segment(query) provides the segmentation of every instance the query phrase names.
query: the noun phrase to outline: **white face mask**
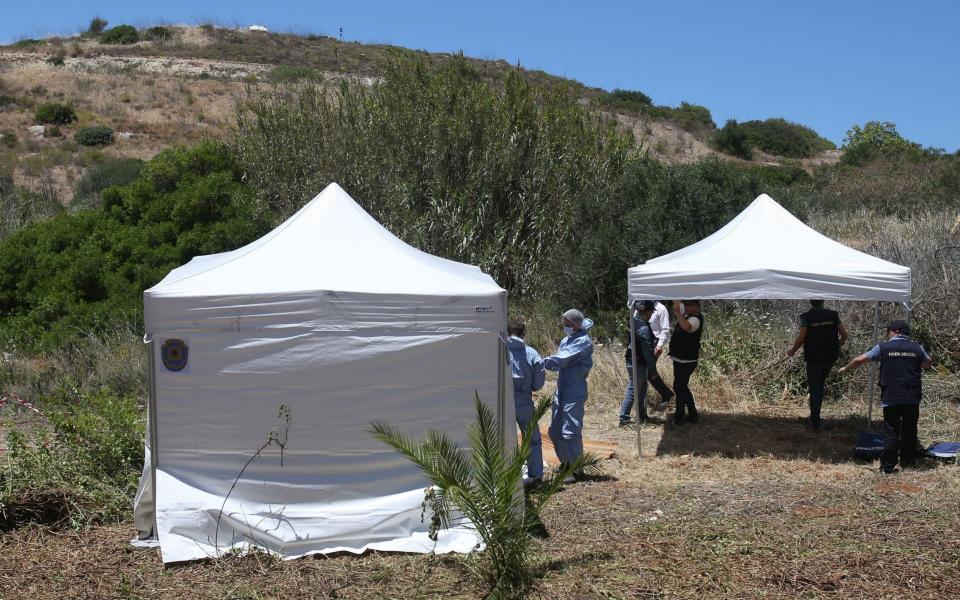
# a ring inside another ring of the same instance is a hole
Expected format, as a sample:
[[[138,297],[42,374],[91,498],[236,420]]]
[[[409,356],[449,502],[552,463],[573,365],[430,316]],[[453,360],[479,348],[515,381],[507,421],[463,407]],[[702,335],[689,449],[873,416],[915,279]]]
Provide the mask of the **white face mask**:
[[[569,336],[573,334],[574,333],[574,329],[573,328],[568,326],[564,326],[564,331],[567,336]]]

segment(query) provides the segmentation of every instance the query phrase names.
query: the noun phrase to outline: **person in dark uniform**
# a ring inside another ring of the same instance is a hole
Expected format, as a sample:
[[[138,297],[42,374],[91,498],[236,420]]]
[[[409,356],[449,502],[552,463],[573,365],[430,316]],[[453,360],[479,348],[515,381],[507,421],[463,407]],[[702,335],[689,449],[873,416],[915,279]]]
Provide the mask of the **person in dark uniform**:
[[[922,398],[922,370],[932,367],[933,361],[922,346],[909,337],[910,327],[904,320],[894,320],[887,328],[887,341],[880,343],[869,351],[855,358],[839,370],[840,373],[852,370],[870,361],[880,361],[881,401],[885,426],[885,438],[884,449],[880,457],[880,467],[883,473],[894,473],[899,456],[901,467],[911,466],[916,456],[918,446],[917,431],[919,408]]]
[[[648,382],[652,384],[660,395],[662,403],[667,401],[675,395],[659,376],[656,367],[656,352],[657,340],[650,325],[650,320],[656,309],[654,301],[644,300],[634,303],[635,317],[635,331],[627,346],[625,357],[628,376],[628,386],[620,408],[619,421],[620,426],[625,426],[631,423],[631,412],[635,399],[639,404],[639,419],[645,422],[648,418],[646,399]],[[637,356],[637,373],[641,378],[640,385],[634,386],[632,349],[638,346],[640,350]]]
[[[674,416],[675,424],[680,425],[685,422],[696,423],[700,420],[692,393],[689,387],[689,381],[698,364],[702,334],[704,330],[705,320],[701,313],[699,300],[686,300],[682,302],[675,300],[672,305],[676,319],[676,324],[670,339],[669,356],[673,362],[674,372],[674,391],[676,395],[676,410]]]
[[[814,431],[819,431],[821,426],[821,410],[823,399],[825,381],[839,355],[839,349],[849,336],[836,311],[824,308],[824,300],[810,300],[811,309],[800,315],[799,332],[792,346],[787,353],[791,357],[803,346],[809,392],[810,426]]]

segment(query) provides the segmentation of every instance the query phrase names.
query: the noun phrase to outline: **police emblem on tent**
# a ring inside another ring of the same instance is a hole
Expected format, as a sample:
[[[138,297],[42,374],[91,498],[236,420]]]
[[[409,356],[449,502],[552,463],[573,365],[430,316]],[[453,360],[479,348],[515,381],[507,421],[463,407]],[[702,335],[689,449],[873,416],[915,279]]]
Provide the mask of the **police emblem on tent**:
[[[165,341],[161,348],[161,355],[164,366],[169,370],[174,371],[180,371],[185,368],[188,358],[188,346],[183,340],[173,338]]]

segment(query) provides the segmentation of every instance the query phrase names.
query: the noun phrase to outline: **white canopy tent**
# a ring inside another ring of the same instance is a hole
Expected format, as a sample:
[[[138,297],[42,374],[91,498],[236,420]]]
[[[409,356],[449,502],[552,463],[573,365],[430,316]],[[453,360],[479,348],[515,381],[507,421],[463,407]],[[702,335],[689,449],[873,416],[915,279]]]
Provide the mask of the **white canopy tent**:
[[[730,222],[715,233],[694,244],[628,269],[628,294],[630,306],[637,300],[697,298],[702,299],[818,299],[901,302],[909,308],[911,293],[911,269],[850,248],[815,231],[795,217],[766,194],[762,194]],[[872,411],[873,390],[872,386],[868,412]]]
[[[148,457],[135,505],[135,520],[142,535],[156,534],[165,563],[202,558],[240,547],[258,546],[288,557],[341,551],[362,552],[368,549],[422,552],[472,551],[478,541],[472,530],[456,529],[442,533],[435,546],[420,515],[427,481],[410,462],[368,434],[365,428],[374,420],[391,423],[418,437],[428,428],[439,429],[465,444],[467,425],[474,420],[474,396],[496,410],[507,440],[515,439],[513,409],[505,369],[506,292],[478,268],[435,257],[406,245],[369,216],[337,184],[332,184],[273,232],[239,250],[193,259],[144,293],[145,323],[152,361]],[[272,430],[287,442],[284,451],[273,443],[253,458]],[[281,406],[289,410],[289,425],[277,417]]]
[[[671,298],[732,299],[818,299],[911,302],[911,273],[910,269],[852,249],[821,234],[804,224],[767,195],[762,194],[725,226],[710,236],[694,244],[628,269],[628,291],[630,300]]]

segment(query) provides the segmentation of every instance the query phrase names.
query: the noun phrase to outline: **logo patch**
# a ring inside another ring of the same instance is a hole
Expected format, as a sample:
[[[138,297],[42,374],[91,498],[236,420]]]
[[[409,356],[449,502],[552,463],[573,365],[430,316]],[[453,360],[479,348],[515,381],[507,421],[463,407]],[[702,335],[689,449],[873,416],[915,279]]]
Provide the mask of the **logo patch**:
[[[166,340],[161,347],[161,356],[163,364],[168,370],[175,371],[181,371],[186,367],[188,359],[188,345],[181,339],[172,338]]]
[[[495,312],[493,306],[486,305],[488,306],[475,306],[475,313],[491,313]]]

